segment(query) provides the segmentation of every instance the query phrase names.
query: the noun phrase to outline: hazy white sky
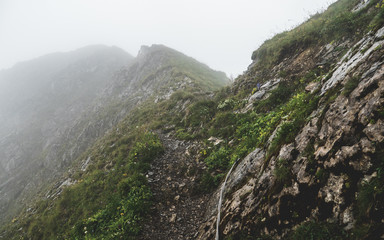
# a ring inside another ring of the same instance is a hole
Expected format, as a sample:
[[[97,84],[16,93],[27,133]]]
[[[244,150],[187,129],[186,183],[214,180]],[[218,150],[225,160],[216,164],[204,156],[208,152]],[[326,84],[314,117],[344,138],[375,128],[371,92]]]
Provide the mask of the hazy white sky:
[[[118,46],[135,56],[141,45],[150,45],[156,43],[163,44],[189,55],[213,68],[235,76],[243,72],[251,62],[250,58],[253,51],[264,41],[275,34],[292,27],[306,20],[310,15],[324,9],[336,0],[178,0],[4,0],[0,0],[0,69],[8,68],[17,62],[31,59],[52,52],[73,50],[91,44],[101,44]]]

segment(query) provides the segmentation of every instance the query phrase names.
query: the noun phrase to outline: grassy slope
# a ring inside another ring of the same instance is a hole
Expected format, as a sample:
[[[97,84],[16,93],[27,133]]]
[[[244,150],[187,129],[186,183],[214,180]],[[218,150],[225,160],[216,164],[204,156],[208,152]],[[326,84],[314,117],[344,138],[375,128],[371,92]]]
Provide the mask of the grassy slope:
[[[305,93],[303,87],[309,82],[323,76],[310,75],[300,77],[293,87],[288,88],[282,84],[274,90],[269,98],[258,103],[251,112],[240,114],[233,113],[244,106],[242,99],[243,92],[233,96],[229,88],[225,88],[216,94],[216,98],[210,98],[203,94],[193,94],[187,89],[175,92],[169,100],[163,100],[156,104],[151,101],[145,102],[113,131],[99,142],[82,157],[91,156],[92,164],[85,173],[79,172],[73,177],[78,183],[66,189],[55,202],[39,202],[36,213],[26,218],[16,219],[11,228],[15,230],[22,226],[24,230],[24,235],[36,240],[56,236],[84,239],[89,235],[95,238],[116,239],[115,235],[135,236],[140,229],[140,221],[146,213],[146,209],[150,200],[150,194],[146,187],[146,182],[142,175],[148,167],[148,162],[162,152],[161,144],[151,130],[160,129],[172,131],[175,137],[182,139],[192,139],[204,141],[207,147],[201,151],[201,158],[208,166],[208,171],[200,178],[200,191],[209,191],[214,189],[231,163],[238,158],[246,155],[257,146],[264,147],[272,131],[284,120],[283,124],[269,147],[269,156],[275,154],[280,145],[290,142],[300,128],[308,120],[308,116],[318,105],[316,94]],[[341,0],[333,5],[324,15],[316,15],[297,29],[280,34],[264,43],[254,54],[254,58],[260,59],[255,69],[267,69],[299,47],[301,49],[320,43],[326,43],[350,34],[351,29],[358,29],[360,34],[383,25],[383,8],[375,8],[368,14],[364,11],[352,14],[348,11],[355,1]],[[305,237],[309,229],[315,229],[321,234],[329,230],[328,225],[316,224],[306,225],[299,229],[296,235]],[[231,148],[212,145],[204,140],[211,135],[219,137],[232,144]],[[277,167],[284,182],[284,163]],[[325,97],[331,102],[334,97],[331,93]],[[375,5],[380,1],[376,0],[370,5]],[[142,152],[150,153],[141,157]],[[344,24],[348,24],[348,28],[344,29]],[[248,94],[252,90],[243,90]],[[180,107],[186,102],[186,108]],[[300,34],[296,35],[299,28]]]
[[[358,12],[351,12],[352,9],[360,0],[340,0],[330,6],[328,10],[321,14],[316,14],[304,23],[292,30],[281,33],[266,41],[260,48],[253,52],[252,57],[253,60],[258,59],[259,63],[256,69],[269,68],[274,64],[282,60],[286,57],[311,46],[322,44],[326,44],[344,38],[359,37],[371,30],[377,30],[383,24],[384,14],[380,7],[373,11],[367,12],[368,9],[378,4],[380,1],[372,0],[366,9]]]
[[[72,169],[79,169],[70,171],[66,177],[71,179],[74,184],[65,188],[60,195],[35,202],[29,211],[25,211],[17,217],[8,225],[3,228],[8,230],[3,237],[10,239],[26,238],[31,239],[121,239],[133,238],[139,233],[141,221],[148,212],[151,205],[151,192],[147,185],[147,181],[144,174],[148,169],[151,161],[162,154],[163,150],[162,144],[152,130],[169,123],[180,121],[180,105],[206,95],[205,91],[222,87],[228,83],[224,73],[211,70],[205,65],[176,51],[161,46],[160,53],[152,52],[161,58],[163,67],[151,73],[144,74],[139,82],[145,82],[158,74],[165,79],[165,85],[157,91],[154,95],[134,109],[130,115],[105,136],[79,157]],[[154,105],[155,97],[172,87],[175,92],[170,99],[161,101]],[[91,164],[84,173],[80,169],[82,160],[91,159]],[[56,191],[54,187],[49,194],[54,195]],[[180,87],[187,79],[191,82]],[[106,116],[112,111],[107,109]],[[103,117],[103,112],[98,117]]]
[[[161,68],[149,73],[140,80],[139,83],[144,83],[159,75],[164,70],[171,72],[172,76],[167,83],[162,85],[160,89],[164,91],[169,91],[170,88],[174,88],[176,83],[185,81],[185,77],[189,78],[191,82],[191,85],[209,91],[218,89],[229,84],[229,80],[223,72],[212,70],[206,65],[199,62],[198,61],[179,52],[162,45],[154,45],[150,47],[150,54],[156,57],[156,60],[161,61]]]

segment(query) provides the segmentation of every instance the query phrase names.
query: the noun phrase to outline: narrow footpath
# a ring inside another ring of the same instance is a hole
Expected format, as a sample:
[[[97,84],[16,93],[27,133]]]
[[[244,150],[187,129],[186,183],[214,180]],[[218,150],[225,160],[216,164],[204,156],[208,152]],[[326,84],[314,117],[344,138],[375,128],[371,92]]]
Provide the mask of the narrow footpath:
[[[160,133],[159,136],[165,148],[165,153],[159,158],[154,160],[151,166],[151,170],[147,174],[148,181],[154,196],[153,197],[155,204],[151,215],[144,227],[140,239],[163,240],[180,240],[195,239],[198,234],[198,229],[203,219],[207,203],[209,198],[209,194],[196,194],[197,181],[197,175],[204,168],[204,164],[200,163],[196,160],[197,152],[199,148],[197,144],[189,142],[172,139],[169,135]]]

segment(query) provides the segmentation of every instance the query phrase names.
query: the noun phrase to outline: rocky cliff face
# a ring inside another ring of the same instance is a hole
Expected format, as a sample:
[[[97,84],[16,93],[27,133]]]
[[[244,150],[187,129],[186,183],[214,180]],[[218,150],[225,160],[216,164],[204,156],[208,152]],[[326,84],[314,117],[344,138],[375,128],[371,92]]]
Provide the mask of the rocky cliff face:
[[[384,90],[384,27],[376,31],[370,32],[359,40],[350,40],[346,38],[341,41],[330,44],[304,49],[292,56],[288,56],[272,69],[272,73],[265,74],[254,69],[255,63],[235,86],[236,90],[240,85],[253,84],[246,80],[259,75],[268,76],[272,79],[263,79],[270,85],[278,79],[283,80],[300,72],[330,67],[330,74],[307,84],[304,90],[314,93],[313,97],[320,97],[318,108],[309,115],[308,121],[291,142],[283,144],[275,153],[271,153],[271,141],[263,148],[257,148],[245,158],[241,160],[229,178],[222,207],[222,215],[220,225],[220,239],[246,239],[258,236],[262,238],[285,239],[293,236],[292,230],[312,232],[313,236],[331,238],[325,232],[331,230],[318,230],[330,222],[341,229],[333,237],[365,239],[378,239],[384,237],[383,225],[384,210],[382,185],[376,183],[382,179],[384,128],[383,124]],[[206,216],[206,221],[200,228],[198,239],[214,239],[216,232],[216,222],[218,190],[212,197]],[[263,98],[268,90],[262,88],[247,99],[251,104],[243,110],[250,111],[256,102]],[[342,48],[349,49],[345,54],[339,53]],[[274,132],[280,132],[281,123]],[[277,75],[283,71],[290,73]],[[316,224],[322,227],[312,228]],[[347,231],[353,232],[348,237]]]

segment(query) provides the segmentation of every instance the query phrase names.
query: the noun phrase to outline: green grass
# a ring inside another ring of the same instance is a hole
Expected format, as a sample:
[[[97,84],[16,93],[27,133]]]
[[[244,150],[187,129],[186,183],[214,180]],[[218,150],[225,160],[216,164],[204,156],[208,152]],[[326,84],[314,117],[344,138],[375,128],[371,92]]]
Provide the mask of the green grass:
[[[281,33],[264,42],[260,48],[253,52],[252,59],[259,59],[258,63],[255,67],[260,70],[269,68],[274,64],[280,61],[286,57],[309,47],[321,44],[325,44],[342,39],[344,37],[353,37],[357,38],[371,30],[376,30],[384,24],[383,16],[384,12],[382,5],[381,0],[372,0],[368,7],[358,12],[351,12],[351,9],[357,4],[358,0],[340,0],[330,6],[324,13],[314,15],[304,23],[292,30]],[[373,7],[378,4],[380,7]]]
[[[213,177],[226,171],[238,159],[243,158],[257,147],[264,148],[268,146],[267,141],[275,129],[282,123],[275,137],[270,144],[268,150],[267,159],[276,154],[282,145],[294,141],[295,136],[308,120],[308,116],[317,108],[319,97],[305,92],[300,92],[287,99],[284,103],[283,101],[269,100],[276,103],[272,111],[259,113],[255,111],[241,114],[234,114],[230,112],[218,112],[210,123],[211,125],[210,133],[216,133],[216,136],[229,137],[225,140],[230,140],[229,135],[225,135],[222,131],[229,128],[229,132],[233,132],[232,141],[234,142],[231,147],[217,146],[212,146],[205,148],[203,156],[204,160],[208,167],[208,171]],[[279,165],[277,174],[283,182],[288,181],[290,168],[288,163]],[[277,99],[274,94],[269,97]]]
[[[106,152],[100,144],[91,149],[89,153],[91,158],[94,162],[85,173],[76,176],[77,183],[64,189],[58,198],[52,202],[48,200],[42,201],[37,204],[36,214],[26,219],[20,219],[19,226],[26,230],[25,235],[29,239],[133,239],[140,231],[143,218],[149,211],[151,204],[151,192],[147,184],[147,180],[143,174],[148,170],[149,163],[163,152],[163,147],[156,135],[150,132],[131,132],[135,137],[124,135],[118,140],[122,143]]]
[[[213,97],[202,89],[206,87],[211,90],[224,85],[222,73],[211,73],[192,59],[180,61],[170,62],[168,67],[172,66],[172,75],[175,80],[181,82],[186,76],[192,80],[192,85],[183,89],[176,89],[169,99],[160,100],[156,105],[153,98],[148,100],[132,111],[130,115],[112,131],[84,154],[81,159],[91,156],[93,164],[89,166],[86,172],[77,172],[71,177],[77,180],[76,184],[65,189],[56,201],[41,201],[36,204],[36,215],[18,219],[13,232],[22,227],[25,232],[25,238],[36,239],[125,239],[134,239],[140,231],[143,218],[147,215],[151,204],[151,193],[144,174],[149,168],[151,161],[163,153],[163,148],[160,141],[150,130],[159,129],[170,132],[175,137],[181,140],[199,141],[204,147],[200,152],[199,160],[204,161],[207,167],[207,171],[197,174],[199,185],[195,186],[194,193],[211,193],[218,185],[231,165],[239,158],[243,158],[257,147],[267,150],[266,164],[272,156],[276,156],[282,145],[293,142],[296,135],[309,120],[310,114],[318,107],[319,99],[316,93],[310,94],[303,90],[308,82],[316,81],[328,70],[314,69],[294,78],[287,71],[280,71],[279,76],[287,79],[279,84],[267,99],[255,103],[254,109],[246,113],[234,112],[245,105],[243,98],[249,97],[251,90],[234,93],[229,87],[222,88]],[[384,24],[383,15],[384,3],[373,0],[368,8],[356,13],[349,11],[356,1],[342,0],[334,4],[323,14],[318,14],[292,31],[284,32],[265,42],[253,55],[253,59],[257,58],[261,60],[255,67],[260,70],[267,70],[280,60],[305,48],[338,40],[344,37],[358,37],[369,30],[376,29]],[[374,209],[384,209],[380,200],[384,197],[382,156],[376,156],[378,176],[360,186],[356,202],[356,215],[363,228],[359,233],[362,237],[374,224],[366,222],[378,213]],[[290,239],[343,239],[346,235],[339,227],[321,222],[309,222],[301,225],[290,234]],[[274,173],[280,185],[287,183],[291,178],[291,163],[279,160]],[[316,170],[317,166],[313,157],[314,147],[311,141],[303,154],[309,158],[309,167],[313,168],[312,172],[318,181],[325,181],[327,174],[323,169]],[[351,78],[344,86],[343,94],[347,97],[357,85],[359,78]],[[340,86],[328,92],[322,105],[328,105],[339,95]],[[216,146],[205,140],[211,136],[222,138],[225,142]],[[144,82],[157,75],[156,71],[143,78]],[[268,140],[277,127],[276,136],[269,142]],[[382,109],[375,118],[384,116]],[[179,56],[180,53],[173,52],[168,54]],[[170,85],[165,85],[162,90],[166,91]]]
[[[292,82],[283,81],[285,82],[281,82],[277,88],[271,91],[271,96],[264,100],[260,101],[255,104],[255,110],[258,112],[266,112],[270,111],[274,109],[278,106],[282,104],[287,102],[295,91],[296,85],[291,83]]]
[[[291,234],[289,238],[291,240],[339,240],[348,239],[348,237],[346,233],[336,224],[319,222],[308,222],[301,225],[295,230]]]

